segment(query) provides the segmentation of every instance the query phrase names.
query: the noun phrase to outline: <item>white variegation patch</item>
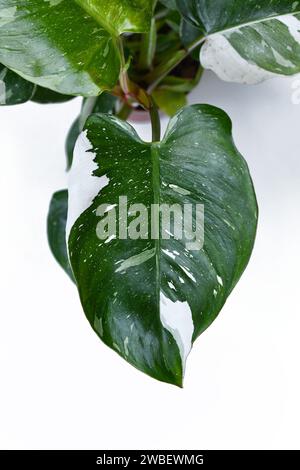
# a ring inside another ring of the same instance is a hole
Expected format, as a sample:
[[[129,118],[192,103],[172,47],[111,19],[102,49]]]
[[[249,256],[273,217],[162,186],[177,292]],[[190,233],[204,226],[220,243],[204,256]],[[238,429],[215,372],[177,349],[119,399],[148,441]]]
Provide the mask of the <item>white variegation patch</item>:
[[[240,28],[235,28],[221,33],[217,33],[207,37],[200,52],[200,61],[203,67],[216,73],[218,77],[225,81],[252,85],[280,75],[278,71],[274,67],[274,71],[266,70],[253,62],[249,62],[243,57],[239,53],[230,42],[230,38],[231,34],[242,33],[242,29],[245,25]],[[279,21],[288,27],[289,33],[297,44],[300,44],[300,22],[294,15],[284,15],[276,17],[276,21]],[[289,59],[280,54],[270,45],[275,61],[278,65],[278,68],[283,67],[295,69],[295,65]],[[267,45],[262,40],[262,48]],[[299,66],[300,64],[300,56],[299,58]],[[272,22],[272,19],[267,20]],[[289,51],[287,46],[287,53]],[[295,73],[299,72],[295,70]]]
[[[115,263],[119,265],[117,269],[115,271],[116,273],[121,272],[121,273],[126,271],[130,268],[138,266],[144,263],[150,259],[155,256],[156,252],[155,248],[153,249],[146,250],[137,255],[135,255],[125,260],[117,261],[119,262]]]
[[[162,292],[160,295],[160,318],[163,325],[173,336],[178,346],[182,360],[183,372],[184,374],[186,361],[192,347],[192,339],[194,331],[194,326],[191,309],[188,302],[179,302],[181,301],[174,302],[166,297]]]
[[[219,78],[225,81],[247,84],[255,84],[277,75],[262,69],[255,64],[251,64],[238,54],[225,36],[221,34],[217,34],[208,38],[201,50],[200,59],[202,66],[206,69],[211,70],[217,74]]]
[[[291,15],[285,15],[287,16],[282,16],[278,18],[281,22],[287,26],[291,35],[294,39],[296,42],[300,44],[300,22],[295,16]]]
[[[109,184],[109,180],[106,175],[99,177],[93,175],[94,172],[98,167],[94,160],[97,156],[92,151],[93,147],[87,137],[87,131],[83,131],[79,136],[75,146],[72,166],[69,174],[68,189],[68,213],[66,229],[67,246],[70,233],[73,226],[83,212],[91,206],[95,197],[98,195],[101,190]]]

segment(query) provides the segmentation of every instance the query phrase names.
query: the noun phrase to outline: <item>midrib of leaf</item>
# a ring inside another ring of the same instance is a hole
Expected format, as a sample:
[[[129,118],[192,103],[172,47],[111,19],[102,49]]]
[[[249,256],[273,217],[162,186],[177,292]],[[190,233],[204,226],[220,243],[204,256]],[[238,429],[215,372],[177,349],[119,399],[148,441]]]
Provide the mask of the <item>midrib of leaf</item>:
[[[159,148],[159,144],[152,143],[151,147],[152,169],[153,196],[154,194],[154,204],[160,204],[160,173],[159,154],[158,150]],[[156,287],[155,285],[156,290],[157,306],[159,314],[160,314],[160,292],[161,278],[160,255],[160,212],[159,214],[159,221],[158,232],[159,234],[158,239],[155,240],[155,248],[156,270]]]
[[[276,15],[269,17],[249,22],[243,23],[239,25],[225,29],[209,34],[205,35],[203,39],[205,40],[209,38],[220,34],[224,34],[233,31],[249,26],[250,26],[264,22],[270,21],[276,19],[283,17],[292,16],[290,15],[295,16],[298,14],[300,14],[300,10],[282,15]]]
[[[80,6],[82,10],[83,10],[87,13],[101,26],[108,32],[109,32],[112,37],[117,37],[119,36],[119,32],[112,27],[111,24],[106,21],[105,22],[105,17],[101,15],[95,13],[95,11],[93,7],[85,4],[84,0],[73,0],[76,4]]]

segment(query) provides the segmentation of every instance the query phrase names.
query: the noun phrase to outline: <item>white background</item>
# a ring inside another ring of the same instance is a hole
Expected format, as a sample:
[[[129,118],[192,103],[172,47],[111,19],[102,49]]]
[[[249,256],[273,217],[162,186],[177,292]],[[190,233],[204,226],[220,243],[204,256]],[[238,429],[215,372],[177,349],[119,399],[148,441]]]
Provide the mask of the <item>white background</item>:
[[[53,259],[47,246],[46,217],[49,201],[53,192],[66,186],[64,147],[65,134],[79,109],[79,100],[62,105],[41,106],[33,104],[0,109],[1,194],[0,349],[0,448],[5,449],[263,449],[300,448],[299,421],[300,376],[299,372],[300,346],[299,286],[300,236],[300,105],[292,104],[292,79],[277,79],[252,87],[223,83],[207,72],[191,101],[209,103],[222,107],[232,117],[236,144],[248,162],[253,176],[260,207],[260,221],[256,246],[248,269],[217,320],[197,341],[188,361],[184,390],[156,381],[137,371],[101,343],[90,327],[81,308],[75,288]],[[149,130],[139,127],[145,137]]]

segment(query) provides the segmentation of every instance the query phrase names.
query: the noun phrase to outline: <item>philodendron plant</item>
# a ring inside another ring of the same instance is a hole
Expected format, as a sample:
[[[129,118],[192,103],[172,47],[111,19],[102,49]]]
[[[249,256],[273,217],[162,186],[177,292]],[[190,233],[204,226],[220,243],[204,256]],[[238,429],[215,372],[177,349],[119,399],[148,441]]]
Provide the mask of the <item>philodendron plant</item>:
[[[258,212],[255,194],[247,164],[234,145],[230,118],[222,110],[205,104],[187,106],[187,94],[200,83],[203,69],[212,69],[222,80],[252,84],[274,76],[300,73],[300,1],[272,0],[0,0],[0,98],[3,105],[19,104],[31,100],[42,104],[64,102],[78,96],[83,97],[81,112],[74,122],[67,137],[66,147],[69,188],[53,194],[48,217],[48,238],[54,256],[77,286],[84,311],[92,327],[102,341],[137,368],[158,380],[182,386],[186,359],[196,338],[214,321],[246,267],[254,245]],[[153,138],[151,143],[142,141],[126,120],[143,115],[149,111]],[[171,117],[166,133],[161,139],[160,110]]]

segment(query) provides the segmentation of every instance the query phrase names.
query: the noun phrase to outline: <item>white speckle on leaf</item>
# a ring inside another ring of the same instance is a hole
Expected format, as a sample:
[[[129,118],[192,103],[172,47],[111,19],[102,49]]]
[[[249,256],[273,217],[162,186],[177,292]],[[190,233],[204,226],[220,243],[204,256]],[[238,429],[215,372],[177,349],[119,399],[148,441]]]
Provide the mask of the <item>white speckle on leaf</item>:
[[[176,192],[182,195],[189,195],[191,194],[190,191],[187,190],[176,185],[172,184],[171,184],[168,186]]]
[[[124,341],[124,347],[125,355],[128,356],[129,354],[128,346],[129,342],[129,338],[127,336]]]
[[[62,2],[64,0],[44,0],[50,4],[50,7],[56,6]]]
[[[125,271],[130,268],[133,267],[140,265],[144,263],[150,259],[155,256],[155,249],[151,249],[142,252],[127,259],[128,260],[121,261],[121,262],[120,266],[116,269],[116,273]]]

